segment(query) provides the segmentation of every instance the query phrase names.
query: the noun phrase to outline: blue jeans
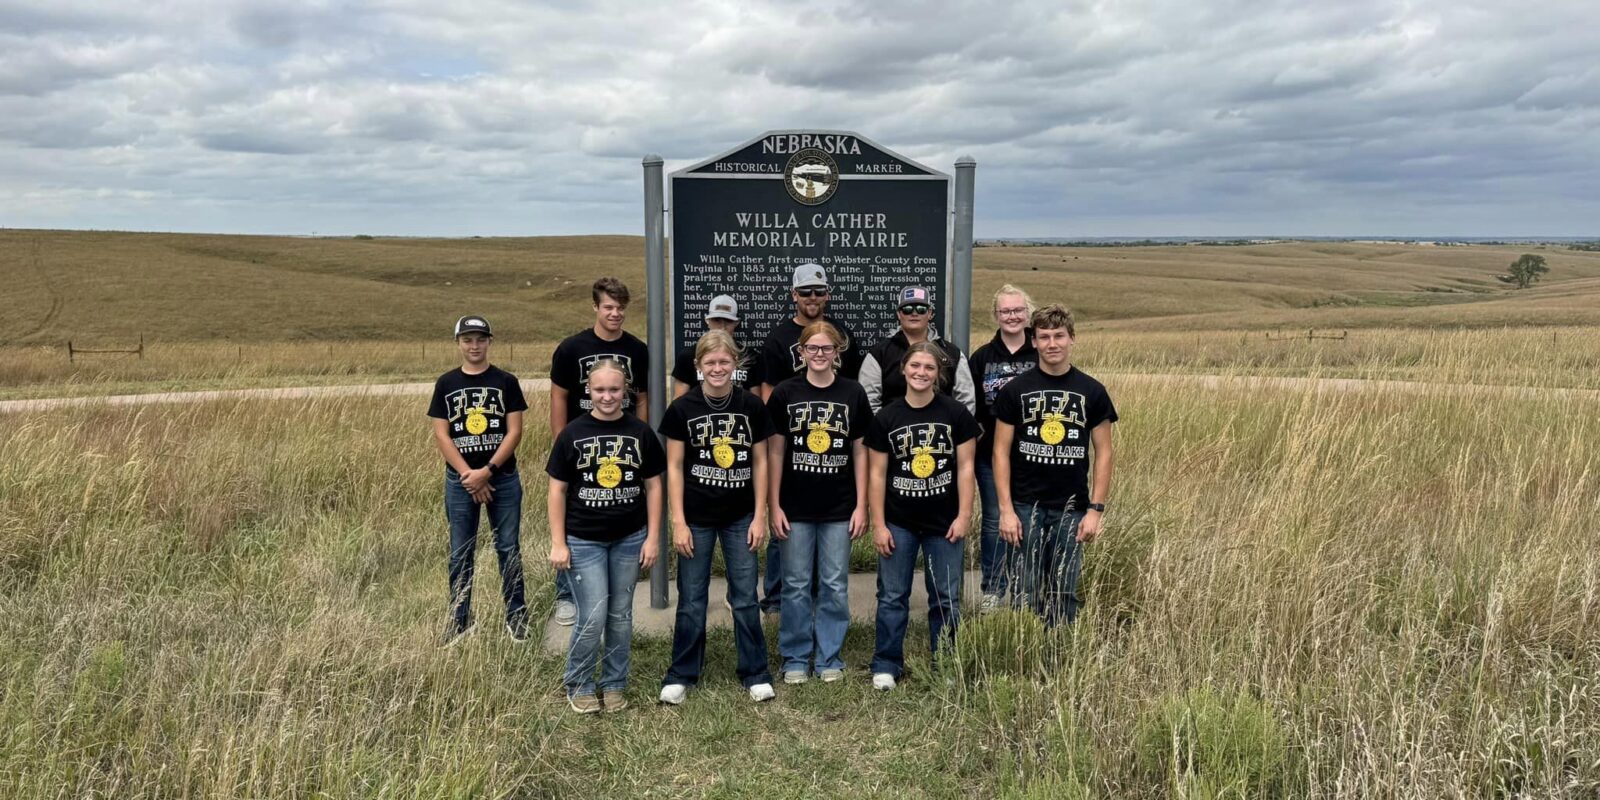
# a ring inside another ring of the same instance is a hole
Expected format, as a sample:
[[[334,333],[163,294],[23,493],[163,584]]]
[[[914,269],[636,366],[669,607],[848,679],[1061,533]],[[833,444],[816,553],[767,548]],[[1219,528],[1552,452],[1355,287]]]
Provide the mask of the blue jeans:
[[[871,668],[874,673],[889,673],[898,679],[903,673],[904,659],[903,645],[909,617],[909,602],[919,547],[926,554],[925,585],[928,597],[928,619],[931,651],[936,656],[946,635],[952,643],[958,623],[963,575],[963,542],[949,542],[944,536],[945,530],[917,532],[890,523],[888,528],[894,543],[892,554],[879,560],[875,651]]]
[[[592,695],[597,691],[594,674],[598,661],[601,672],[598,691],[621,691],[627,684],[631,654],[633,596],[640,572],[639,557],[647,532],[642,529],[615,542],[601,542],[572,537],[567,538],[571,561],[570,580],[577,606],[577,619],[573,629],[564,677],[568,696]],[[605,651],[601,659],[602,631]]]
[[[1047,626],[1074,622],[1081,603],[1076,587],[1082,568],[1083,548],[1075,539],[1085,512],[1047,508],[1033,503],[1014,502],[1014,509],[1022,524],[1022,581],[1030,606],[1042,616]]]
[[[814,655],[816,671],[844,668],[841,652],[849,621],[848,594],[848,573],[851,545],[848,520],[822,522],[791,522],[789,537],[782,544],[783,586],[781,618],[779,628],[779,648],[785,671],[806,672]],[[814,598],[812,580],[814,568],[818,582]]]
[[[1010,579],[1016,568],[1011,545],[999,536],[999,523],[1000,511],[991,461],[980,458],[975,461],[977,484],[982,510],[980,533],[980,560],[981,578],[980,589],[982,593],[1004,596],[1010,585]]]
[[[689,525],[695,554],[691,559],[678,555],[677,587],[679,596],[673,634],[672,661],[662,684],[696,685],[701,674],[705,652],[707,603],[714,547],[721,542],[727,578],[727,598],[732,609],[737,657],[737,674],[743,687],[771,682],[764,633],[756,600],[757,558],[747,545],[747,535],[753,516],[748,514],[739,520],[720,526]]]
[[[768,610],[780,607],[781,603],[783,583],[782,574],[781,542],[773,538],[768,545],[764,579],[763,594],[760,603],[761,610]]]
[[[570,582],[570,579],[566,571],[557,571],[554,582],[554,586],[557,602],[566,601],[573,602],[573,593]]]
[[[448,563],[450,602],[452,617],[460,625],[471,619],[471,601],[480,510],[486,506],[500,572],[502,593],[508,620],[525,613],[523,566],[520,553],[520,524],[523,493],[519,475],[515,472],[491,476],[489,483],[493,490],[492,499],[486,504],[478,504],[461,484],[459,473],[446,466],[444,502],[450,537]]]

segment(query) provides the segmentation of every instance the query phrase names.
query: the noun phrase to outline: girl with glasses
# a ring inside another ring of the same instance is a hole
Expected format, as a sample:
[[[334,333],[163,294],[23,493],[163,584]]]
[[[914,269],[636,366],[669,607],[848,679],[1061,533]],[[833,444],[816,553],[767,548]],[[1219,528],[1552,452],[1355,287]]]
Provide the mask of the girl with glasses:
[[[863,438],[871,422],[871,411],[860,383],[835,373],[835,358],[845,345],[844,337],[829,323],[817,320],[804,328],[798,342],[806,371],[775,386],[767,405],[774,431],[769,443],[771,528],[781,545],[783,574],[779,642],[785,684],[804,684],[813,670],[826,683],[843,678],[845,665],[841,653],[849,621],[848,579],[851,542],[866,532],[867,462]],[[818,583],[813,598],[813,565]]]

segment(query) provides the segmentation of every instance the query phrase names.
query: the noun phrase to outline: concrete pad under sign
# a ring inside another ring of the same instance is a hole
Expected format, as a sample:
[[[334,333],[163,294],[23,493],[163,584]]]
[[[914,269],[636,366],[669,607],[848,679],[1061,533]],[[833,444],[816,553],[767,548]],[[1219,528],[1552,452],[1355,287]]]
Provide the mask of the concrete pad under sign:
[[[635,635],[670,637],[676,614],[676,587],[673,583],[665,609],[650,608],[649,581],[641,581],[635,589],[633,627]],[[877,599],[876,573],[851,573],[848,594],[852,623],[872,623],[875,619]],[[725,579],[713,576],[710,583],[707,616],[707,629],[732,629],[731,611],[721,602],[727,592]],[[543,641],[545,649],[552,653],[564,653],[570,642],[572,628],[558,625],[551,619],[546,621]],[[926,620],[927,599],[920,568],[913,581],[910,605],[910,618],[913,623]],[[963,596],[963,613],[974,613],[980,596],[980,571],[970,570],[964,575]]]

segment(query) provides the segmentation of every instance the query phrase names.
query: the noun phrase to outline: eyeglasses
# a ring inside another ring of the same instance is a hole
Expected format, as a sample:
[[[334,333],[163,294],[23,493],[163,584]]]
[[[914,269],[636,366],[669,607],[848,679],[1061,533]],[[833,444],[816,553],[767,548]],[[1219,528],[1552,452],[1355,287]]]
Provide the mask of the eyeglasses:
[[[909,304],[899,307],[899,313],[910,315],[919,315],[931,312],[931,307],[926,304]]]
[[[1028,313],[1026,307],[1016,307],[1014,308],[1004,308],[996,309],[996,315],[1001,317],[1024,316]]]
[[[826,297],[829,293],[829,288],[824,287],[822,288],[798,288],[794,290],[796,295],[803,298]]]
[[[832,355],[837,351],[837,347],[833,345],[802,345],[801,350],[807,355]]]

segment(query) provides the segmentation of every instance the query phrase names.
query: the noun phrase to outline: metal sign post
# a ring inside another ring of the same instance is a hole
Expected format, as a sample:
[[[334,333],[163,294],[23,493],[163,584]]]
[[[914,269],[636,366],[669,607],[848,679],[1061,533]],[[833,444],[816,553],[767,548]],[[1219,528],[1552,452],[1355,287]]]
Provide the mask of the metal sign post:
[[[663,158],[652,153],[643,159],[646,245],[645,249],[648,309],[647,332],[650,357],[648,370],[649,416],[652,426],[658,425],[664,415],[669,383],[667,379],[665,346],[666,338],[666,262],[664,256],[665,215],[662,180]],[[660,506],[661,534],[660,551],[650,574],[652,608],[662,609],[667,606],[667,562],[671,541],[670,503],[663,491]]]

